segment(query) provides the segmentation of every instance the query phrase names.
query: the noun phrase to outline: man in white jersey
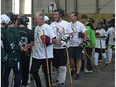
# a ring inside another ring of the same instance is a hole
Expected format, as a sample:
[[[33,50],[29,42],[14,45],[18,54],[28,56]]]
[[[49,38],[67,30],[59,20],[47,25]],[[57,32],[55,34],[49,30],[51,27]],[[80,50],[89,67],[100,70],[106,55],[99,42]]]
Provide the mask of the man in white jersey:
[[[115,48],[115,21],[116,20],[112,19],[110,21],[110,29],[109,27],[107,31],[108,37],[107,42],[108,40],[107,44],[108,42],[108,63],[111,63],[112,59],[112,52]]]
[[[48,60],[49,68],[50,81],[51,79],[51,60],[53,57],[53,43],[57,42],[56,41],[56,36],[54,32],[52,27],[44,22],[44,15],[42,13],[38,12],[35,14],[35,20],[38,24],[38,27],[37,25],[34,31],[34,40],[33,53],[32,57],[33,57],[32,61],[31,72],[37,86],[38,87],[42,87],[42,86],[38,72],[40,68],[41,65],[43,65],[44,72],[46,81],[46,87],[49,87],[48,78],[49,80],[48,76],[47,71],[46,61],[46,57],[44,43],[45,43],[47,47],[46,48]]]
[[[54,11],[54,16],[55,22],[51,23],[52,28],[53,26],[54,31],[56,34],[56,44],[54,44],[54,56],[53,65],[54,67],[59,69],[58,75],[59,73],[56,83],[52,84],[53,86],[58,85],[60,85],[60,87],[65,87],[66,72],[67,70],[66,66],[67,64],[66,47],[63,47],[61,43],[61,37],[67,34],[72,36],[72,32],[73,32],[68,22],[62,19],[62,18],[64,15],[64,14],[63,10],[57,9]]]
[[[77,20],[77,13],[76,12],[72,12],[70,16],[71,16],[71,20],[70,24],[73,31],[74,36],[73,37],[70,42],[69,55],[71,60],[71,64],[72,72],[73,74],[75,71],[74,79],[76,79],[76,81],[79,77],[81,67],[82,63],[81,59],[83,58],[83,53],[82,55],[83,46],[81,50],[80,48],[80,44],[82,44],[84,46],[86,44],[86,40],[87,36],[86,29],[84,25],[85,24],[83,24]],[[76,68],[75,66],[76,64]]]
[[[107,33],[105,30],[105,29],[102,28],[103,23],[104,22],[100,21],[97,23],[97,27],[95,35],[96,35],[96,41],[95,50],[94,59],[95,65],[98,65],[98,59],[101,54],[101,58],[102,56],[104,58],[106,63],[107,63],[107,57],[105,51],[106,47],[106,43]]]

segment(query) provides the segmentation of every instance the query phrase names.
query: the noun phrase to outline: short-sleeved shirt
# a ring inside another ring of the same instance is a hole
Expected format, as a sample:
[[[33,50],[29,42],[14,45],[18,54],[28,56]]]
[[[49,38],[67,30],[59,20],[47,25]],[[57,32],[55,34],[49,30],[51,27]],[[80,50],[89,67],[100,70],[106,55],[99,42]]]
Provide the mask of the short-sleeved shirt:
[[[97,48],[101,48],[101,46],[104,50],[106,47],[106,39],[101,38],[98,38],[96,36],[96,43],[95,47]],[[99,35],[102,36],[107,36],[107,32],[103,29],[97,29],[96,32],[97,33],[101,34]],[[101,39],[101,45],[100,43],[100,39]]]
[[[115,43],[115,41],[113,40],[115,37],[115,29],[112,27],[110,27],[107,31],[108,36],[109,34],[109,38],[108,45],[114,45]]]
[[[85,47],[90,48],[91,48],[91,46],[96,44],[96,40],[95,33],[93,26],[94,25],[92,25],[89,23],[85,25],[87,32],[87,38],[89,38],[91,40],[87,42],[87,46]]]
[[[41,25],[43,26],[39,26],[39,25],[35,28],[34,33],[34,41],[33,52],[32,56],[37,59],[45,59],[46,58],[45,53],[45,49],[41,40],[41,36],[45,34],[46,35],[52,38],[56,37],[55,33],[54,33],[53,29],[50,25],[46,24]],[[48,58],[53,58],[53,44],[50,45],[46,47],[47,53]]]
[[[20,61],[20,57],[19,53],[20,49],[19,43],[20,39],[19,40],[17,39],[21,37],[18,37],[18,33],[19,34],[15,28],[13,27],[7,27],[9,28],[1,29],[1,31],[4,37],[3,40],[4,49],[6,53],[8,56],[7,60],[6,61],[5,66],[12,66],[18,62]],[[18,44],[17,42],[18,40]]]
[[[79,46],[80,43],[82,43],[83,39],[78,37],[80,31],[81,32],[83,33],[86,32],[86,28],[85,27],[83,23],[82,25],[82,23],[78,21],[74,23],[70,22],[70,25],[73,31],[74,35],[70,42],[70,45],[68,46],[72,47]]]
[[[54,31],[56,35],[56,44],[54,44],[54,49],[64,49],[66,47],[62,47],[61,41],[61,37],[66,34],[69,34],[73,32],[69,23],[70,22],[68,22],[64,20],[60,21],[62,22],[56,22],[56,21],[51,23],[51,27],[52,26]]]

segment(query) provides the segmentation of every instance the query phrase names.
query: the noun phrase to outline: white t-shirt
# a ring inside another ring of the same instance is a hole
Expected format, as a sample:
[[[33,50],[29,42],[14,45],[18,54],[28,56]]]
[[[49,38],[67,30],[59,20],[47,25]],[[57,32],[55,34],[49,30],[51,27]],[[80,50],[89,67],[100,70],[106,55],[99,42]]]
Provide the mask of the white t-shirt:
[[[54,49],[64,49],[66,47],[62,47],[61,41],[61,37],[66,34],[69,34],[73,32],[70,25],[68,24],[70,23],[64,20],[60,21],[62,22],[56,22],[56,21],[52,23],[51,24],[51,25],[53,28],[56,35],[56,44],[54,44]]]
[[[106,39],[101,38],[98,38],[96,36],[96,43],[95,47],[97,48],[101,48],[101,47],[105,49],[106,47]],[[107,36],[107,32],[103,29],[99,29],[101,30],[97,29],[96,32],[97,33],[99,33],[101,37],[102,36]],[[101,46],[100,43],[100,39],[101,39]]]
[[[34,34],[34,40],[33,53],[33,57],[37,59],[45,59],[46,58],[45,53],[45,49],[42,42],[40,37],[42,36],[40,35],[44,35],[45,32],[45,35],[50,36],[52,38],[54,38],[56,36],[54,32],[52,27],[51,26],[47,24],[44,24],[41,26],[38,25],[35,29]],[[48,58],[53,58],[53,45],[53,44],[46,47],[47,53]],[[43,32],[44,30],[44,34]]]
[[[115,41],[112,39],[115,38],[115,29],[112,27],[110,27],[107,31],[107,32],[109,36],[108,46],[109,45],[115,45]]]
[[[79,46],[80,42],[81,44],[83,39],[78,37],[79,32],[83,32],[82,33],[86,32],[86,28],[85,27],[83,23],[82,25],[82,23],[78,21],[74,23],[70,22],[70,25],[73,31],[74,36],[73,37],[70,42],[70,45],[68,46],[72,47]]]

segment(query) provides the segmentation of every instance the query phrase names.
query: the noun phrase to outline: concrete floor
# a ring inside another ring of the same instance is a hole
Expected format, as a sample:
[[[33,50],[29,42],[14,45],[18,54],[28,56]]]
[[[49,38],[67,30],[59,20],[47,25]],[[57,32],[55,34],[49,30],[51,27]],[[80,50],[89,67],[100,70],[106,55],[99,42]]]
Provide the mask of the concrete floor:
[[[99,63],[99,64],[98,68],[99,67],[101,71],[100,73],[96,68],[94,73],[86,73],[81,75],[80,79],[76,80],[73,79],[73,81],[74,87],[115,87],[115,61],[113,61],[112,64],[111,64],[106,67],[102,64],[104,63]],[[44,76],[42,72],[41,71],[40,69],[40,73],[39,73],[41,77],[42,81],[43,87],[46,87],[45,84]],[[66,87],[70,87],[70,84],[68,72],[67,71],[66,86]],[[57,78],[56,79],[57,73],[56,73],[51,75],[53,75],[53,80],[54,82]],[[37,87],[33,84],[35,83],[33,82],[28,86],[31,87]]]
[[[99,63],[99,66],[98,66],[102,72],[103,73],[99,72],[96,68],[95,71],[94,73],[86,73],[81,75],[80,78],[81,79],[75,80],[73,78],[73,81],[74,87],[115,87],[115,62],[114,60],[116,59],[113,59],[113,60],[112,64],[111,64],[106,67],[102,64],[104,63]],[[42,73],[41,68],[39,74],[40,74],[41,80],[43,87],[46,87],[45,84],[44,74]],[[70,87],[70,84],[68,72],[67,71],[66,83],[66,87]],[[30,81],[32,82],[29,82],[28,87],[36,87],[34,81]],[[56,79],[57,73],[57,72],[54,74],[52,74],[53,80],[54,82],[57,78]]]

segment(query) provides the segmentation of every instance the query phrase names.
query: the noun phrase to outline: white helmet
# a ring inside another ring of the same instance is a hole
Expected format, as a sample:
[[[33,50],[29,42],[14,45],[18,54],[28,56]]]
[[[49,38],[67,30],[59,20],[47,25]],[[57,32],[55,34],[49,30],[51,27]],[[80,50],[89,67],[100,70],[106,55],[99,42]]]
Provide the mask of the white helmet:
[[[45,22],[49,20],[49,17],[48,16],[44,16],[44,20]]]
[[[11,21],[9,17],[5,14],[4,14],[0,16],[1,18],[0,23],[2,23],[6,25],[8,25]]]

